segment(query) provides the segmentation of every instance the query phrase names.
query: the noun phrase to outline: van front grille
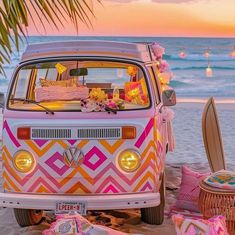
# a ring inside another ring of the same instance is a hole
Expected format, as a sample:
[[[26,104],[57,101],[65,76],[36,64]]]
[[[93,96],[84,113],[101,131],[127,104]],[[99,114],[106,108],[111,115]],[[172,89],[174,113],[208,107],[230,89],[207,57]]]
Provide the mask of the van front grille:
[[[34,139],[71,139],[71,129],[50,129],[38,128],[34,128],[32,129],[31,138]]]
[[[105,128],[79,128],[77,134],[77,138],[80,139],[117,139],[121,138],[121,128],[107,128],[103,127]]]
[[[31,139],[79,139],[120,139],[122,135],[122,128],[120,127],[83,127],[75,128],[45,128],[35,127],[31,129]]]

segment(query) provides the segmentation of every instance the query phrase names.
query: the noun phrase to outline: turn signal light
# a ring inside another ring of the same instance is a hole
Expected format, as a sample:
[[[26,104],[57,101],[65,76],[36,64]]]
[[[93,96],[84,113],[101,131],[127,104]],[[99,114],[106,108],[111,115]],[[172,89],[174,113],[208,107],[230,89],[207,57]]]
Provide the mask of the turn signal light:
[[[21,127],[17,129],[17,138],[22,140],[26,140],[30,139],[31,135],[31,131],[29,127]]]
[[[136,137],[136,128],[132,126],[125,126],[123,127],[122,128],[122,139],[135,139]]]

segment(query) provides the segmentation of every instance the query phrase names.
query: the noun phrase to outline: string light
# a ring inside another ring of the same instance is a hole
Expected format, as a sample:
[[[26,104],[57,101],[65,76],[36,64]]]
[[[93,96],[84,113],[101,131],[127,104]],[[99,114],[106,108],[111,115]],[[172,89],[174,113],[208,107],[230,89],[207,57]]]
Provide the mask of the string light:
[[[208,67],[206,69],[206,77],[213,77],[213,71],[211,67],[210,68],[210,64],[208,64]]]
[[[208,64],[207,68],[206,69],[206,77],[212,77],[213,75],[213,71],[210,64],[210,54],[207,54]]]
[[[232,51],[231,48],[231,46],[212,46],[208,47],[204,46],[194,46],[184,47],[174,46],[174,48],[178,48],[179,49],[179,53],[178,54],[179,58],[184,59],[187,55],[188,54],[184,51],[187,49],[189,50],[194,49],[200,51],[204,51],[202,54],[204,57],[208,59],[208,64],[205,70],[206,77],[213,77],[213,69],[211,66],[210,62],[211,50],[223,49],[226,50],[231,50],[228,55],[235,59],[235,46],[232,47]]]
[[[204,53],[204,57],[208,58],[210,55],[210,49],[207,49]]]
[[[183,48],[182,48],[178,55],[179,55],[179,57],[183,59],[184,58],[186,57],[185,49]]]
[[[231,57],[235,58],[235,47],[234,45],[233,50],[231,53]]]

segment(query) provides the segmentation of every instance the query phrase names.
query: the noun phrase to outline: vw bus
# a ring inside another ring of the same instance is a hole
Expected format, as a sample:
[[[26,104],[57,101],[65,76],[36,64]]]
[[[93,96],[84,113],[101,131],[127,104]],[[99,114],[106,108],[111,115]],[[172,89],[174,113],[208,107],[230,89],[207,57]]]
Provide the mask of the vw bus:
[[[173,90],[162,91],[157,74],[157,63],[149,44],[100,41],[69,41],[29,45],[15,71],[11,80],[5,101],[1,98],[1,103],[4,103],[3,122],[2,167],[3,190],[0,194],[0,206],[13,208],[16,219],[20,226],[26,226],[40,223],[44,210],[53,210],[59,213],[74,211],[83,214],[88,210],[99,210],[140,208],[143,221],[152,224],[162,224],[164,215],[164,164],[168,143],[168,130],[163,115],[166,106],[175,105],[175,94]]]

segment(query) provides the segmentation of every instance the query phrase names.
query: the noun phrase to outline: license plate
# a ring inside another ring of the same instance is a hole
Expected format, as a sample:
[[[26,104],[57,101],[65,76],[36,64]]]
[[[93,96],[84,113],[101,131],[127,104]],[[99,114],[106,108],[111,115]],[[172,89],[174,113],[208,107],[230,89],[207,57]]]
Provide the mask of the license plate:
[[[63,214],[71,212],[76,212],[82,215],[86,215],[87,207],[87,203],[85,202],[69,201],[71,202],[60,201],[62,202],[56,202],[56,209],[55,213],[58,214]]]

